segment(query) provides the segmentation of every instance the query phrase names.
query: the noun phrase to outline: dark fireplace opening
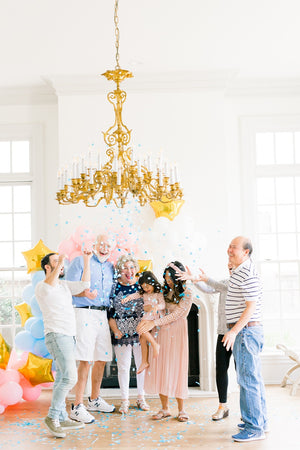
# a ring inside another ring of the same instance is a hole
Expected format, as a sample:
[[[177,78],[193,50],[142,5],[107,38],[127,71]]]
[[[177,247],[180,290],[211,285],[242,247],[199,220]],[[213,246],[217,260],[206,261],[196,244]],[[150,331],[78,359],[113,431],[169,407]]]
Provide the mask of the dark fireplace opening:
[[[199,347],[198,336],[199,332],[198,315],[198,307],[193,303],[191,309],[187,318],[188,324],[189,348],[189,363],[188,386],[199,386]],[[113,358],[111,362],[106,364],[102,384],[103,388],[119,388],[117,373],[118,375],[118,370],[115,355],[113,350]],[[136,379],[135,372],[136,370],[133,357],[132,358],[130,373],[130,387],[136,387]]]

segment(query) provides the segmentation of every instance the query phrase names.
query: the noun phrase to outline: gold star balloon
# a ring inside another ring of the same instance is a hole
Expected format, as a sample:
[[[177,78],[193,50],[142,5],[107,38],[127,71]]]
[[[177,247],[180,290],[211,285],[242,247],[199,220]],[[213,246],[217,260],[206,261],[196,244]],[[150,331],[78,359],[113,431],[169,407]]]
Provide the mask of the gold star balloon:
[[[18,368],[19,372],[23,374],[27,380],[31,383],[32,386],[35,386],[41,383],[49,382],[53,382],[54,378],[51,369],[52,363],[52,359],[43,358],[35,355],[29,352],[27,361],[25,365],[19,369]]]
[[[19,304],[14,306],[14,307],[18,312],[21,318],[21,325],[23,328],[27,320],[31,317],[33,317],[30,306],[25,302]]]
[[[26,260],[27,266],[27,273],[34,272],[32,271],[42,270],[41,267],[41,259],[46,255],[50,253],[55,253],[47,247],[41,239],[38,242],[35,247],[27,251],[22,252],[23,255]]]
[[[5,369],[9,360],[10,354],[10,347],[6,342],[1,334],[0,335],[0,367],[1,369]]]
[[[145,271],[152,271],[153,269],[153,267],[152,260],[138,260],[139,268],[139,273],[141,273]]]
[[[172,221],[179,213],[181,208],[184,203],[184,200],[174,200],[170,201],[166,198],[164,197],[163,196],[162,201],[154,201],[150,202],[150,204],[153,209],[155,213],[156,218],[161,217],[165,217]]]

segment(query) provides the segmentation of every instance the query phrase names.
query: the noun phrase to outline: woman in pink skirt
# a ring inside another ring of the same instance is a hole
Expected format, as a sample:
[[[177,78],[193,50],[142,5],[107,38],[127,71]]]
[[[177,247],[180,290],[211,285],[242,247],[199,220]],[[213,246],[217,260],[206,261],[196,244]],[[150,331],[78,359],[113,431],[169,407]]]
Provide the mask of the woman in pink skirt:
[[[162,407],[158,413],[151,417],[155,420],[160,420],[165,418],[171,416],[169,408],[169,397],[176,398],[178,406],[178,421],[185,422],[190,418],[184,409],[184,399],[188,397],[188,343],[187,316],[190,310],[192,301],[191,291],[186,287],[186,283],[176,278],[176,272],[171,265],[177,266],[180,270],[185,271],[184,267],[180,262],[176,261],[166,267],[163,275],[165,282],[163,292],[166,305],[166,316],[150,321],[142,321],[137,328],[138,333],[142,334],[156,327],[158,331],[157,342],[160,346],[159,356],[153,359],[151,346],[149,350],[149,361],[150,365],[146,372],[145,379],[145,391],[150,394],[155,394],[159,393]]]

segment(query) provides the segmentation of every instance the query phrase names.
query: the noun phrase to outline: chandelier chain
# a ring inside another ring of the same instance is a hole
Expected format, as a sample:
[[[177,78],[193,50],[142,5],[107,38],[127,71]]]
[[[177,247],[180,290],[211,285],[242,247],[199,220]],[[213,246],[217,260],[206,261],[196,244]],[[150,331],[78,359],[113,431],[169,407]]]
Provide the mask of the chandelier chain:
[[[119,0],[115,0],[114,22],[115,24],[115,36],[116,40],[115,44],[116,50],[116,64],[115,68],[116,70],[120,69],[119,60],[119,38],[120,36],[118,24],[119,24],[118,11],[118,6]]]

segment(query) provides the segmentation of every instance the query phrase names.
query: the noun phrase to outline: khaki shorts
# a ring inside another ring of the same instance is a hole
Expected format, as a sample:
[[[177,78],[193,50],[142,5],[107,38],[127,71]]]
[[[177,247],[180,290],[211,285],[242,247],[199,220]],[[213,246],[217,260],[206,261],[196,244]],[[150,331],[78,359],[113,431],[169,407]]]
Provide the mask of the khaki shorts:
[[[107,318],[107,312],[100,310],[94,310],[82,308],[75,308],[76,326],[76,348],[75,352],[76,360],[83,361],[112,361],[112,349],[110,329]]]

